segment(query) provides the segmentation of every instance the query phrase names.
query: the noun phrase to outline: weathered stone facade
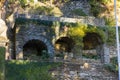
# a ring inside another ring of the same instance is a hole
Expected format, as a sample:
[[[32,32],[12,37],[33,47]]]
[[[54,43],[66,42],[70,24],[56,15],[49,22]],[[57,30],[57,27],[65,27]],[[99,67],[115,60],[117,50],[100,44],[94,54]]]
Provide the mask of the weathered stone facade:
[[[47,46],[48,52],[52,57],[54,54],[54,50],[52,42],[52,36],[50,36],[50,33],[51,31],[48,32],[48,30],[50,30],[48,26],[40,25],[31,24],[27,23],[29,24],[18,26],[20,27],[16,27],[16,53],[18,56],[16,57],[20,58],[24,57],[22,56],[20,56],[20,52],[21,54],[22,55],[23,47],[28,41],[33,40],[33,39],[42,41]]]
[[[58,26],[54,27],[54,30],[51,26],[47,26],[39,23],[39,24],[33,23],[33,22],[31,23],[16,24],[15,27],[15,32],[13,38],[15,41],[15,42],[14,44],[11,40],[10,43],[9,48],[7,45],[7,55],[6,59],[10,59],[10,57],[13,53],[11,52],[14,51],[16,55],[17,60],[18,59],[23,59],[24,53],[24,47],[28,42],[32,40],[36,40],[41,41],[39,42],[43,43],[43,45],[39,44],[37,45],[43,46],[45,45],[47,49],[47,51],[51,57],[54,57],[55,56],[54,52],[55,54],[55,47],[56,41],[63,38],[64,37],[68,37],[66,33],[65,33],[63,28],[61,28]],[[29,20],[34,19],[32,20],[37,20],[39,19],[45,21],[52,21],[65,22],[72,23],[81,22],[85,24],[89,24],[97,26],[101,26],[100,25],[104,26],[104,21],[101,20],[103,19],[95,19],[94,17],[94,21],[92,17],[82,17],[78,19],[70,18],[69,18],[59,17],[61,18],[49,16],[47,17],[48,16],[36,15],[37,16],[33,15],[27,15],[29,14],[22,16],[21,15],[16,17],[17,19],[22,18]],[[103,53],[99,55],[101,55],[103,60],[102,62],[109,63],[109,58],[117,56],[115,47],[110,47],[104,46],[104,42],[101,47],[99,46],[98,48],[100,49],[96,49],[91,52],[96,54]],[[71,52],[69,53],[73,53],[73,56],[75,56],[74,51],[76,50],[70,50]],[[65,40],[68,40],[67,47],[68,47],[71,42],[68,42],[69,41],[69,38]],[[76,54],[77,57],[80,57],[80,55]],[[72,46],[71,49],[74,49]],[[34,47],[33,45],[32,47]],[[101,50],[103,51],[100,51]]]
[[[17,56],[15,57],[18,59],[22,59],[23,57],[23,48],[26,43],[32,40],[38,40],[44,43],[47,47],[48,52],[51,56],[52,58],[54,55],[55,49],[54,45],[55,47],[55,42],[62,37],[68,37],[64,31],[64,29],[59,27],[60,26],[56,26],[53,31],[53,28],[50,26],[43,25],[41,24],[32,23],[22,24],[23,23],[14,26],[16,27],[15,34],[15,45],[16,49],[15,51]],[[104,26],[104,21],[101,19],[95,19],[95,17],[93,21],[93,17],[82,17],[79,19],[69,18],[59,17],[61,18],[49,16],[47,17],[48,16],[34,15],[27,15],[29,14],[25,15],[26,14],[18,16],[17,14],[17,19],[22,18],[29,20],[33,19],[34,20],[39,20],[37,19],[48,21],[52,21],[65,22],[72,23],[81,22],[85,24],[89,24],[97,26],[101,26],[100,25]],[[70,43],[66,44],[69,46]],[[42,45],[41,45],[39,46],[44,46]],[[75,51],[73,50],[72,50],[70,51]],[[104,55],[103,53],[102,56]]]

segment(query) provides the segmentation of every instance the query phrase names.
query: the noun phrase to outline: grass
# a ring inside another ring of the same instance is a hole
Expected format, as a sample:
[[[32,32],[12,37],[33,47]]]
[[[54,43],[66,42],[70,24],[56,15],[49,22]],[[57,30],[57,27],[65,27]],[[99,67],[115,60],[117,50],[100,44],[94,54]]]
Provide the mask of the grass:
[[[54,67],[56,67],[60,65],[61,63],[46,62],[34,62],[26,61],[16,60],[12,60],[14,61],[10,61],[6,62],[6,80],[55,80],[52,76],[51,78],[51,74],[47,71]]]
[[[5,63],[4,65],[5,57],[5,48],[4,47],[0,47],[0,80],[4,80],[4,75]]]
[[[89,53],[87,54],[83,54],[81,55],[85,58],[94,59],[96,60],[101,58],[96,54],[97,55]]]

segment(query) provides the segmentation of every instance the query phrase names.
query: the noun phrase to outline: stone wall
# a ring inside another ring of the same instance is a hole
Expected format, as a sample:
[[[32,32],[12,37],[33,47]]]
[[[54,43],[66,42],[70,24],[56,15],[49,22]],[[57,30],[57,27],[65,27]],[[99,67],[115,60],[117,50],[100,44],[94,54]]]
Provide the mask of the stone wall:
[[[42,15],[35,15],[29,14],[25,13],[27,14],[16,14],[16,18],[22,18],[31,19],[35,19],[48,21],[52,21],[55,22],[53,21],[63,22],[74,23],[79,22],[85,24],[89,24],[95,26],[105,26],[105,24],[104,19],[100,18],[96,18],[91,16],[85,16],[87,17],[81,16],[78,17],[80,18],[75,18],[61,17],[48,16]]]
[[[48,52],[52,57],[54,54],[54,50],[53,45],[51,41],[52,41],[51,38],[52,40],[52,36],[48,35],[51,33],[49,31],[48,33],[49,27],[47,26],[39,25],[31,24],[27,24],[25,25],[20,25],[16,27],[16,50],[17,58],[22,58],[23,56],[23,47],[29,40],[33,40],[33,39],[42,41],[42,42],[46,44],[48,51]]]
[[[109,46],[110,56],[110,58],[118,56],[117,55],[117,51],[115,46]]]

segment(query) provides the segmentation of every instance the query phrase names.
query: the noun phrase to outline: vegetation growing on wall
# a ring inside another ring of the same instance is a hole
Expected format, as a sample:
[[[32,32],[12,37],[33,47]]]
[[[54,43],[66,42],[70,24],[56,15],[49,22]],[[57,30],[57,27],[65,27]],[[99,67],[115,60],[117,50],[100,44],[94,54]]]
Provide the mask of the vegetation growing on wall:
[[[31,23],[39,25],[41,25],[50,26],[54,31],[55,26],[59,26],[61,27],[65,25],[71,26],[70,27],[69,32],[69,36],[70,36],[76,40],[79,40],[75,42],[82,46],[84,44],[81,44],[82,40],[82,39],[86,34],[88,32],[94,32],[100,35],[102,39],[103,42],[107,42],[107,44],[112,45],[116,45],[114,44],[115,42],[115,35],[116,37],[115,32],[115,27],[105,26],[107,27],[99,27],[88,25],[77,23],[78,24],[74,23],[66,23],[58,22],[46,21],[38,20],[30,19],[18,18],[20,19],[16,19],[16,24],[18,25]],[[107,20],[107,23],[105,24],[110,25],[114,25],[114,22],[110,20]],[[107,36],[109,37],[104,37]],[[119,33],[120,35],[120,32]]]
[[[112,72],[116,73],[117,75],[118,71],[118,59],[117,61],[118,58],[117,57],[113,57],[112,59],[111,57],[111,63],[107,64],[104,65],[104,68],[109,71]]]
[[[76,43],[76,45],[83,46],[83,38],[86,34],[87,32],[96,33],[101,36],[102,41],[105,42],[106,41],[105,32],[101,29],[99,27],[87,25],[82,25],[84,24],[77,23],[76,25],[71,27],[69,31],[69,36],[71,36],[74,40]]]
[[[4,76],[5,72],[4,74],[5,70],[5,48],[1,47],[0,47],[0,80],[5,80],[4,77],[5,79],[5,74]]]
[[[51,15],[52,15],[51,10],[52,12],[53,8],[49,6],[48,7],[44,6],[40,6],[35,9],[35,10],[38,14]]]
[[[108,33],[107,32],[108,37],[107,42],[108,45],[115,45],[116,37],[116,32],[115,34],[116,30],[115,32],[115,27],[107,27]]]
[[[98,17],[100,17],[100,13],[102,13],[106,11],[106,8],[102,7],[99,3],[93,0],[94,1],[89,1],[89,2],[91,6],[91,14],[92,12],[93,16]]]
[[[105,20],[105,24],[106,26],[110,26],[114,27],[115,25],[115,19],[111,17],[109,18],[104,18]]]

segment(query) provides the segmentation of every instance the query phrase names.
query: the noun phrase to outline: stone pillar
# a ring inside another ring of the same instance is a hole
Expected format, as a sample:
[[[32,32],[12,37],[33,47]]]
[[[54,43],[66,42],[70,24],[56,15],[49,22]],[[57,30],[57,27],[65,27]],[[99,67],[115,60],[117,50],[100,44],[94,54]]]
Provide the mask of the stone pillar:
[[[105,45],[104,47],[104,63],[106,64],[110,63],[110,54],[109,47],[108,49]]]
[[[6,48],[5,59],[7,60],[11,60],[11,56],[10,52],[9,43],[6,43],[6,47],[4,48]]]
[[[17,60],[22,59],[23,59],[23,49],[18,47],[16,47],[16,59],[19,59]]]

